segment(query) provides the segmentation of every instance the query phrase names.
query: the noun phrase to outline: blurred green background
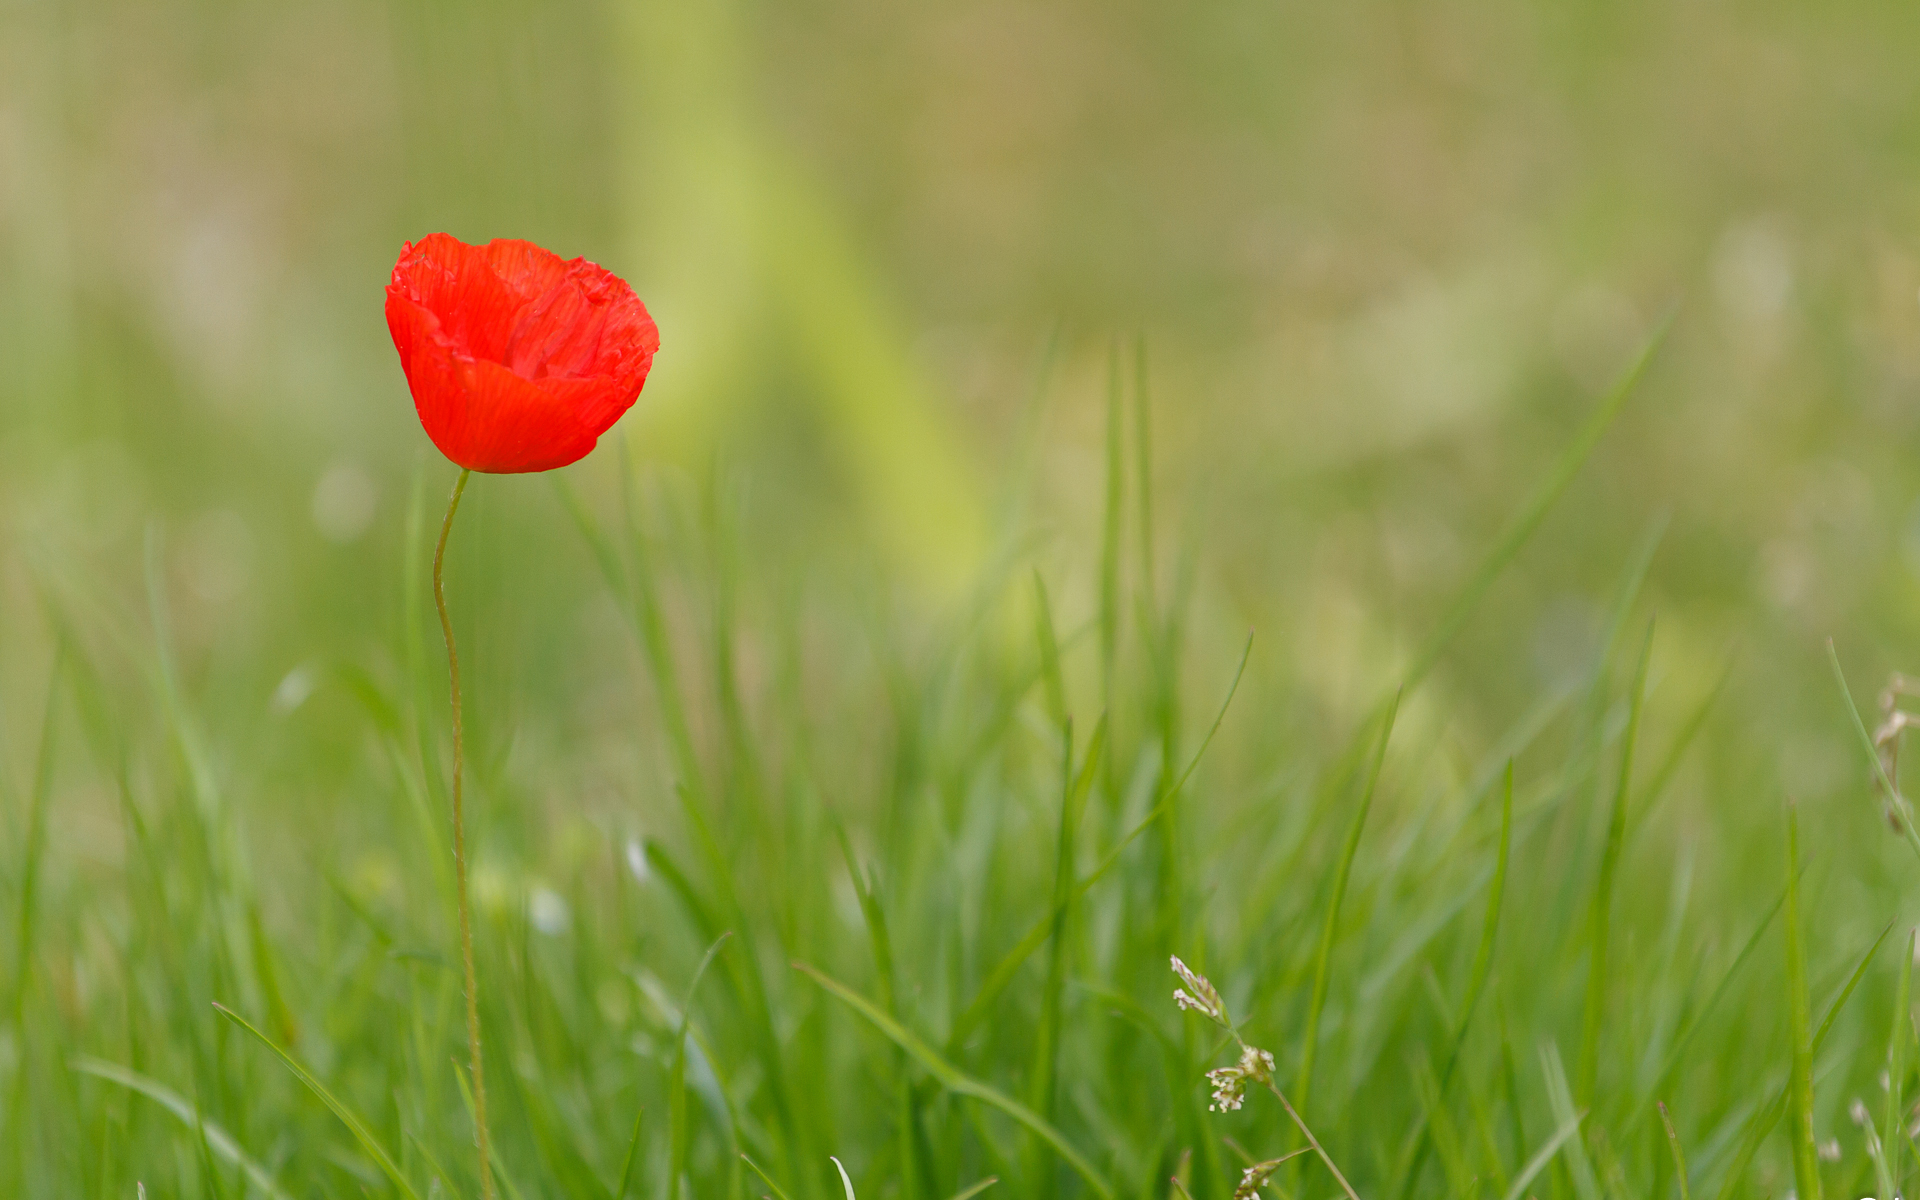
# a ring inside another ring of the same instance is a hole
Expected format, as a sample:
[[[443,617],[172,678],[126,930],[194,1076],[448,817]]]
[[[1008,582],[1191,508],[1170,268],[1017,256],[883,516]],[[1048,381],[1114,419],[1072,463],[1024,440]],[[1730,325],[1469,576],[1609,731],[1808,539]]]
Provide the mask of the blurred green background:
[[[617,511],[629,460],[670,568],[665,603],[692,692],[765,724],[800,711],[819,724],[819,787],[858,824],[882,809],[903,684],[972,613],[978,579],[1041,569],[1064,630],[1097,612],[1110,380],[1146,363],[1157,574],[1161,595],[1187,594],[1188,747],[1254,629],[1249,679],[1218,752],[1227,778],[1281,773],[1357,730],[1496,537],[1646,339],[1670,316],[1671,334],[1593,459],[1412,700],[1401,727],[1462,776],[1511,724],[1585,671],[1637,546],[1661,529],[1638,619],[1657,615],[1648,727],[1672,732],[1731,664],[1730,680],[1656,825],[1660,845],[1693,847],[1707,886],[1772,895],[1783,794],[1798,799],[1836,963],[1890,918],[1914,919],[1912,865],[1876,808],[1823,655],[1832,636],[1865,707],[1891,670],[1920,667],[1920,10],[1890,3],[1139,3],[1129,0],[903,5],[856,0],[383,4],[0,0],[0,763],[9,847],[21,847],[59,619],[107,677],[106,750],[71,731],[49,809],[42,904],[78,956],[113,929],[129,853],[110,761],[160,763],[158,623],[246,863],[269,931],[297,946],[333,886],[376,894],[421,871],[354,693],[413,694],[403,646],[425,630],[421,539],[454,475],[420,432],[383,322],[381,289],[402,242],[430,232],[527,238],[630,279],[661,325],[663,348],[639,405],[568,481],[593,511]],[[632,835],[677,829],[672,791],[633,637],[549,478],[483,478],[455,535],[452,599],[470,656],[480,777],[482,893],[556,887]],[[737,683],[704,684],[705,629],[738,617]],[[695,730],[713,759],[735,754],[719,721]],[[1099,696],[1086,664],[1071,678],[1083,719]],[[62,974],[75,1014],[93,986]]]
[[[666,331],[657,373],[621,432],[646,456],[701,474],[718,454],[748,462],[780,544],[879,547],[889,563],[944,588],[980,561],[994,495],[1051,338],[1042,510],[1063,534],[1092,527],[1109,340],[1145,335],[1152,364],[1160,489],[1169,528],[1190,532],[1219,596],[1330,698],[1392,657],[1657,318],[1678,306],[1677,329],[1655,376],[1524,568],[1523,624],[1484,622],[1507,652],[1463,654],[1471,703],[1553,672],[1595,591],[1656,512],[1674,520],[1653,576],[1674,637],[1709,661],[1738,636],[1749,668],[1767,675],[1826,635],[1891,658],[1911,626],[1913,382],[1920,363],[1920,267],[1910,246],[1920,117],[1908,68],[1914,17],[1889,5],[1534,6],[987,4],[937,11],[863,4],[166,5],[10,3],[0,61],[0,336],[10,687],[44,650],[22,581],[30,546],[99,577],[126,574],[148,522],[160,522],[192,661],[275,667],[365,628],[363,601],[393,564],[403,497],[426,455],[381,321],[378,291],[401,241],[427,232],[524,237],[605,263],[632,279]],[[486,489],[505,500],[543,487],[510,480]]]

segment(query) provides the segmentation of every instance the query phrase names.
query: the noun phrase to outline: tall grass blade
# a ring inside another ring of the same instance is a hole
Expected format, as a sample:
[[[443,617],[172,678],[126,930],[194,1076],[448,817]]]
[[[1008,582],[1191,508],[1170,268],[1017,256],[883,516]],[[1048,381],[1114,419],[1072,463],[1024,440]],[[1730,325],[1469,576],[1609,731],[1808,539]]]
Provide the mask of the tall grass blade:
[[[1788,1092],[1791,1142],[1798,1195],[1805,1200],[1820,1200],[1821,1186],[1817,1145],[1813,1128],[1812,1042],[1809,995],[1806,975],[1799,894],[1797,809],[1790,805],[1787,812],[1788,888],[1785,921],[1791,1074]]]
[[[234,1011],[216,1002],[213,1007],[225,1018],[250,1034],[273,1053],[301,1083],[307,1087],[348,1129],[367,1156],[408,1200],[419,1200],[418,1194],[394,1161],[372,1132],[358,1116],[334,1095],[294,1057]]]
[[[1579,1131],[1585,1114],[1577,1114],[1562,1123],[1555,1132],[1533,1155],[1514,1178],[1503,1196],[1503,1200],[1522,1200],[1527,1194],[1527,1189],[1559,1152]]]
[[[1295,1105],[1304,1115],[1308,1113],[1320,1022],[1329,990],[1331,955],[1338,931],[1338,921],[1353,863],[1374,797],[1398,711],[1400,694],[1396,694],[1383,715],[1374,755],[1358,806],[1348,829],[1338,862],[1315,955],[1312,991],[1301,1041],[1302,1055],[1293,1090]]]
[[[1899,1193],[1902,1176],[1900,1164],[1906,1139],[1904,1126],[1904,1093],[1908,1071],[1908,1057],[1912,1034],[1912,978],[1915,954],[1920,951],[1920,931],[1911,931],[1902,957],[1888,1049],[1888,1088],[1881,1130],[1882,1157],[1880,1166],[1886,1176],[1881,1185],[1882,1194],[1890,1197]]]
[[[1680,1194],[1680,1200],[1690,1200],[1689,1177],[1681,1144],[1670,1118],[1666,1105],[1662,1102],[1657,1106],[1667,1138],[1675,1168]]]
[[[669,1173],[666,1195],[678,1198],[685,1172],[690,1140],[690,1128],[687,1110],[686,1047],[694,996],[701,980],[730,935],[724,933],[709,946],[700,961],[689,983],[676,1031],[674,1055],[669,1075]]]
[[[1412,690],[1425,678],[1496,579],[1519,553],[1572,481],[1634,391],[1669,330],[1674,316],[1670,313],[1663,318],[1635,358],[1561,454],[1544,479],[1443,614],[1436,627],[1416,653],[1401,685],[1403,691]]]
[[[1580,1120],[1586,1110],[1577,1110],[1557,1047],[1550,1041],[1540,1047],[1540,1057],[1549,1107],[1555,1119],[1562,1127]],[[1579,1200],[1602,1200],[1601,1189],[1583,1139],[1576,1138],[1567,1144],[1565,1160]]]
[[[12,1008],[13,1023],[22,1043],[26,1038],[25,1011],[33,959],[39,895],[39,882],[45,850],[47,813],[50,805],[57,729],[57,705],[66,654],[64,638],[57,646],[49,681],[29,801],[28,825],[23,850],[16,921]]]
[[[245,1152],[234,1138],[221,1125],[205,1120],[197,1106],[156,1080],[116,1063],[82,1055],[73,1059],[69,1065],[76,1071],[111,1082],[154,1101],[190,1128],[197,1130],[207,1147],[238,1168],[252,1185],[272,1200],[291,1200],[287,1193],[281,1189],[271,1173]]]
[[[1853,700],[1832,638],[1826,643],[1830,666],[1860,744],[1870,763],[1889,805],[1893,808],[1897,825],[1916,855],[1920,857],[1920,830],[1916,829],[1913,809],[1888,774],[1880,756]]]
[[[742,1152],[740,1158],[772,1191],[773,1200],[790,1200],[789,1196],[773,1177],[747,1154]]]
[[[1732,1200],[1738,1191],[1747,1169],[1762,1144],[1787,1110],[1792,1081],[1791,1076],[1789,1082],[1775,1093],[1767,1104],[1755,1110],[1747,1122],[1745,1134],[1717,1196],[1719,1200]],[[1821,1023],[1812,1036],[1808,1060],[1818,1055],[1827,1037],[1891,928],[1890,923],[1863,956],[1836,998],[1830,1005]],[[1791,885],[1797,895],[1797,881]]]
[[[644,1117],[644,1110],[636,1115],[633,1131],[625,1154],[617,1188],[614,1194],[614,1200],[626,1200],[630,1189],[634,1167],[638,1161]]]
[[[1079,815],[1104,756],[1108,725],[1104,717],[1090,739],[1084,764],[1076,777],[1071,726],[1067,728],[1063,743],[1060,816],[1058,826],[1049,955],[1041,999],[1040,1018],[1036,1034],[1029,1104],[1046,1119],[1053,1120],[1067,957],[1067,940],[1074,890],[1075,854]],[[1036,1194],[1043,1197],[1054,1194],[1051,1171],[1042,1169]]]
[[[1481,931],[1469,974],[1469,990],[1458,1017],[1448,1056],[1438,1077],[1437,1102],[1444,1102],[1449,1084],[1462,1054],[1472,1018],[1491,973],[1510,859],[1513,807],[1514,765],[1510,758],[1506,766],[1502,796],[1501,828],[1496,861]],[[1410,1164],[1403,1170],[1399,1195],[1404,1200],[1410,1197],[1417,1183],[1430,1143],[1428,1123],[1424,1117],[1420,1123]]]
[[[1102,1200],[1113,1200],[1113,1190],[1089,1162],[1049,1122],[1023,1104],[952,1066],[940,1054],[865,998],[810,965],[796,962],[792,965],[849,1006],[922,1065],[948,1092],[969,1097],[1001,1111],[1041,1138],[1061,1156]]]
[[[1179,793],[1195,770],[1221,727],[1242,679],[1250,657],[1253,635],[1249,633],[1236,672],[1208,733],[1182,773],[1158,799],[1154,807],[1116,843],[1098,865],[1075,885],[1068,902],[1077,901],[1112,870],[1130,844],[1154,825],[1166,811],[1171,797]],[[953,1055],[990,1012],[992,1006],[1014,977],[1022,963],[1047,940],[1056,914],[1052,910],[1035,922],[988,974],[976,994],[956,1018],[947,1041],[947,1053]]]
[[[1064,679],[1061,671],[1059,646],[1048,593],[1038,569],[1033,572],[1036,633],[1039,653],[1039,670],[1045,689],[1049,713],[1056,725],[1065,721],[1067,704]]]
[[[1106,428],[1106,477],[1100,569],[1099,612],[1100,655],[1103,711],[1112,712],[1114,707],[1114,684],[1120,614],[1120,584],[1124,487],[1120,352],[1117,343],[1110,349]]]
[[[1601,1028],[1605,1019],[1606,987],[1610,977],[1608,959],[1614,888],[1626,834],[1634,750],[1642,713],[1654,630],[1649,621],[1632,686],[1627,726],[1621,742],[1620,761],[1601,862],[1592,903],[1592,941],[1577,1073],[1579,1096],[1589,1107],[1593,1103],[1597,1077]]]

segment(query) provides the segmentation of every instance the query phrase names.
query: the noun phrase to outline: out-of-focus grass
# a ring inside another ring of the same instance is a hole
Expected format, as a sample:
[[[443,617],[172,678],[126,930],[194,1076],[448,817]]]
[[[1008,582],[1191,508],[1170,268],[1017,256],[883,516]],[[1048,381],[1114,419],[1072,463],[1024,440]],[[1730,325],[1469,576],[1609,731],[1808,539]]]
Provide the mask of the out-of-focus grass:
[[[425,596],[423,520],[449,477],[415,425],[380,319],[379,287],[404,237],[522,235],[621,270],[656,310],[666,346],[640,408],[567,480],[481,479],[457,533],[450,590],[472,675],[476,870],[503,1179],[521,1196],[639,1194],[760,1194],[742,1151],[796,1200],[835,1195],[837,1153],[865,1196],[948,1197],[992,1174],[1009,1195],[1093,1194],[1021,1105],[1119,1195],[1226,1195],[1240,1162],[1294,1147],[1275,1113],[1206,1114],[1200,1076],[1214,1047],[1167,1005],[1169,952],[1210,972],[1292,1082],[1317,1028],[1307,1116],[1364,1196],[1508,1191],[1548,1144],[1534,1194],[1680,1194],[1781,1192],[1811,1131],[1829,1191],[1875,1179],[1849,1101],[1877,1109],[1901,973],[1882,929],[1912,923],[1913,858],[1885,822],[1821,655],[1831,634],[1862,698],[1914,653],[1920,257],[1912,251],[1915,16],[1892,6],[1292,6],[696,4],[160,6],[105,2],[0,5],[0,1001],[0,1194],[391,1194],[374,1156],[214,1001],[284,1047],[360,1120],[413,1189],[471,1194],[445,846],[443,687]],[[1674,326],[1645,382],[1510,565],[1463,611],[1450,607],[1662,315]],[[1787,986],[1782,797],[1799,805],[1803,978]],[[1489,965],[1481,963],[1506,761],[1516,759],[1511,864]],[[1378,706],[1413,672],[1370,811],[1355,821]],[[1254,627],[1245,681],[1192,780],[1173,792]],[[924,1056],[789,966],[797,958],[867,1001]],[[1131,335],[1145,332],[1151,406],[1139,402]],[[1881,1122],[1898,1135],[1911,1054]],[[1641,701],[1634,657],[1657,612]]]

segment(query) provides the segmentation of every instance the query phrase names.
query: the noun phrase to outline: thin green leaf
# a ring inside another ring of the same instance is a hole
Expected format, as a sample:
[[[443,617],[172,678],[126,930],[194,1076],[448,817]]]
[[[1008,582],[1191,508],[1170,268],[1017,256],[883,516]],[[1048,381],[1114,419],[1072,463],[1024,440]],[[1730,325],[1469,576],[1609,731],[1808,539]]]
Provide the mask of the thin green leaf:
[[[883,1034],[917,1060],[947,1091],[976,1099],[1001,1111],[1042,1138],[1083,1178],[1095,1194],[1106,1200],[1112,1200],[1112,1189],[1087,1160],[1053,1126],[1029,1108],[987,1084],[968,1076],[942,1058],[936,1051],[865,998],[810,965],[796,962],[792,965],[855,1010]]]
[[[1510,858],[1513,808],[1514,764],[1510,758],[1505,769],[1500,834],[1496,862],[1480,937],[1469,974],[1469,989],[1457,1023],[1448,1056],[1438,1079],[1439,1099],[1443,1101],[1464,1047],[1471,1020],[1490,976]],[[1427,1122],[1424,1115],[1420,1122],[1410,1163],[1403,1171],[1399,1195],[1405,1200],[1411,1195],[1420,1173],[1430,1141]]]
[[[1897,823],[1916,856],[1920,856],[1920,830],[1916,830],[1913,810],[1886,771],[1880,756],[1853,700],[1837,655],[1833,639],[1828,639],[1827,647],[1830,666],[1862,748],[1889,803],[1893,806]]]
[[[1554,1157],[1578,1132],[1586,1114],[1575,1114],[1571,1119],[1566,1120],[1527,1162],[1516,1176],[1503,1196],[1503,1200],[1523,1200],[1529,1185],[1551,1162]]]
[[[1920,931],[1910,931],[1905,953],[1902,958],[1888,1047],[1889,1085],[1882,1123],[1882,1157],[1880,1166],[1886,1178],[1881,1187],[1882,1194],[1890,1197],[1898,1194],[1901,1177],[1900,1162],[1906,1138],[1903,1126],[1904,1092],[1908,1069],[1908,1054],[1912,1032],[1912,978],[1915,953],[1920,950],[1916,943]]]
[[[1821,1186],[1817,1144],[1813,1128],[1812,1043],[1810,1009],[1802,936],[1798,880],[1798,837],[1797,810],[1790,805],[1787,812],[1788,894],[1786,909],[1786,957],[1791,1058],[1791,1073],[1788,1093],[1791,1141],[1798,1195],[1808,1200],[1820,1200]]]
[[[1409,692],[1425,678],[1492,584],[1528,541],[1586,461],[1637,386],[1653,356],[1666,337],[1673,320],[1671,312],[1663,318],[1636,357],[1562,453],[1550,471],[1443,614],[1437,626],[1417,652],[1400,688]]]
[[[1315,955],[1312,991],[1301,1041],[1301,1061],[1293,1091],[1296,1105],[1303,1114],[1307,1112],[1315,1062],[1319,1024],[1329,990],[1331,954],[1337,936],[1339,916],[1352,867],[1375,793],[1397,715],[1400,696],[1396,694],[1383,717],[1369,774],[1342,848]]]
[[[115,1063],[86,1056],[78,1056],[69,1063],[74,1070],[111,1082],[151,1099],[190,1128],[198,1130],[207,1147],[240,1169],[252,1185],[273,1200],[291,1200],[268,1171],[242,1149],[234,1138],[220,1125],[206,1120],[195,1105],[156,1080]]]
[[[669,1174],[667,1195],[678,1198],[689,1149],[690,1131],[687,1113],[686,1064],[686,1045],[693,999],[702,978],[731,934],[723,932],[709,947],[698,964],[689,984],[676,1031],[675,1052],[669,1075]]]
[[[1027,958],[1046,942],[1059,909],[1057,905],[1035,922],[988,974],[976,994],[955,1020],[946,1044],[948,1053],[953,1055],[978,1026]],[[1177,780],[1160,796],[1152,809],[1115,844],[1097,867],[1075,885],[1068,903],[1076,902],[1117,865],[1127,846],[1152,827],[1167,810],[1172,797],[1180,792],[1198,765],[1219,730],[1245,672],[1250,656],[1253,636],[1250,632],[1232,681],[1207,735]]]
[[[753,1159],[742,1151],[740,1157],[750,1169],[763,1180],[772,1191],[774,1200],[790,1200],[789,1196],[771,1176]]]
[[[638,1159],[644,1114],[643,1110],[636,1114],[634,1127],[623,1162],[617,1189],[614,1194],[615,1200],[626,1200],[631,1183],[633,1171]]]
[[[1631,688],[1627,726],[1621,741],[1621,757],[1600,868],[1596,880],[1592,908],[1592,937],[1577,1074],[1580,1098],[1589,1105],[1593,1103],[1598,1071],[1600,1035],[1605,1018],[1606,986],[1610,978],[1608,961],[1613,893],[1626,835],[1634,750],[1643,708],[1654,626],[1649,622]]]
[[[238,1014],[216,1001],[213,1006],[221,1015],[250,1034],[275,1054],[296,1078],[321,1100],[348,1129],[365,1152],[403,1195],[412,1200],[419,1200],[418,1194],[391,1157],[364,1122],[333,1094],[295,1058]]]
[[[1681,1196],[1679,1200],[1690,1200],[1690,1191],[1688,1173],[1682,1148],[1664,1102],[1658,1104],[1659,1114],[1667,1136],[1676,1171]]]

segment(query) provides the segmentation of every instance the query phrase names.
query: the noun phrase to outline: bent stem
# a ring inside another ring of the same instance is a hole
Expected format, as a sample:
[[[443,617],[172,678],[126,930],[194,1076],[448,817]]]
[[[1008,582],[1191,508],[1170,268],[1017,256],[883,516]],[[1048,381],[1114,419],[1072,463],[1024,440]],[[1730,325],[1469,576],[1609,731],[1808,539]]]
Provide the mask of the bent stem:
[[[482,1051],[464,833],[463,788],[464,742],[459,667],[453,632],[444,596],[443,565],[453,520],[472,470],[463,468],[453,489],[433,560],[433,592],[449,660],[453,748],[452,797],[453,838],[468,1037],[479,1170],[484,1200],[494,1200],[495,1190],[490,1165],[490,1152],[482,1058]]]

